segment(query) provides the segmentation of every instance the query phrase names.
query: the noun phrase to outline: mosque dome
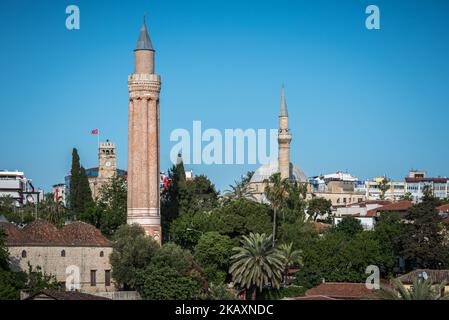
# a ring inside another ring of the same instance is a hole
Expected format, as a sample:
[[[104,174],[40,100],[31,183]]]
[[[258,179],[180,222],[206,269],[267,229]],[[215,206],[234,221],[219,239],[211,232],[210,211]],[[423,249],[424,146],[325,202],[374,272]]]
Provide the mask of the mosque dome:
[[[258,168],[253,175],[249,183],[259,183],[264,182],[264,180],[268,179],[274,174],[279,172],[279,164],[278,160],[274,160]],[[303,171],[299,167],[295,166],[290,162],[290,179],[294,182],[303,183],[307,182],[307,178]]]

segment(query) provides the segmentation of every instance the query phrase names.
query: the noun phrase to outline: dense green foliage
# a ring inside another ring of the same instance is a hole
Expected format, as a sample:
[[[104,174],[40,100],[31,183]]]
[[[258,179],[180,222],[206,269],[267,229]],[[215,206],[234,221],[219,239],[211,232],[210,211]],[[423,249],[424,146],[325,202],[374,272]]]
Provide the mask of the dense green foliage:
[[[285,259],[280,250],[272,246],[272,235],[268,236],[264,234],[258,234],[250,233],[250,236],[243,236],[241,243],[241,247],[236,247],[232,250],[236,253],[231,257],[232,263],[230,270],[233,281],[241,287],[248,291],[252,291],[253,300],[255,299],[257,290],[261,291],[265,286],[270,285],[274,288],[279,288],[282,277],[282,273],[285,269]]]
[[[320,217],[324,216],[327,214],[331,214],[331,209],[332,203],[330,200],[318,197],[315,197],[308,201],[307,208],[307,214],[314,220],[312,221],[317,221]]]
[[[383,252],[381,245],[377,239],[375,233],[370,231],[366,231],[358,233],[354,236],[349,236],[342,232],[329,232],[325,236],[314,241],[313,245],[303,248],[303,258],[304,264],[299,273],[296,283],[306,287],[310,287],[320,283],[324,279],[329,282],[364,282],[367,276],[365,273],[366,267],[370,265],[384,266],[390,269],[394,262],[394,257],[392,254]]]
[[[363,229],[362,225],[360,221],[354,217],[350,216],[346,216],[341,220],[335,228],[335,231],[344,233],[346,236],[351,237],[355,236],[359,233],[363,231]]]
[[[93,225],[100,229],[105,236],[112,237],[118,228],[122,225],[126,224],[127,210],[127,182],[125,177],[117,176],[112,178],[104,185],[100,188],[100,195],[96,202],[92,205],[83,213],[79,215],[80,220],[84,221]]]
[[[209,232],[202,235],[194,249],[194,259],[201,267],[208,281],[211,283],[219,284],[224,282],[227,277],[229,267],[230,257],[232,253],[231,251],[234,245],[234,243],[228,236],[222,235],[215,231],[213,232]]]
[[[122,225],[117,231],[114,236],[113,248],[113,252],[110,257],[110,261],[112,268],[112,276],[118,285],[125,289],[135,289],[137,285],[136,282],[136,275],[138,271],[147,267],[150,263],[151,259],[159,247],[155,241],[145,236],[145,231],[139,225]]]
[[[92,195],[91,190],[89,186],[88,178],[85,169],[80,165],[80,160],[77,149],[75,147],[72,152],[72,162],[70,182],[69,205],[73,218],[77,219],[79,214],[85,213],[90,207],[93,203]]]
[[[449,265],[449,246],[442,231],[441,218],[435,210],[435,203],[433,199],[428,200],[414,206],[406,216],[407,220],[414,223],[408,223],[404,233],[401,235],[402,255],[406,262],[406,266],[407,270],[411,270],[419,268],[441,269]]]
[[[148,267],[138,272],[136,278],[139,283],[138,290],[144,299],[157,300],[192,299],[198,299],[204,292],[205,281],[197,267],[195,266],[193,258],[188,250],[183,249],[175,244],[170,243],[164,245],[156,251]]]
[[[215,231],[223,235],[227,235],[232,239],[237,239],[236,244],[241,236],[249,234],[250,232],[259,233],[269,233],[271,229],[270,211],[268,206],[244,198],[240,198],[223,205],[210,212],[187,213],[182,215],[171,224],[171,240],[184,247],[190,249],[194,248],[202,234],[209,231]]]

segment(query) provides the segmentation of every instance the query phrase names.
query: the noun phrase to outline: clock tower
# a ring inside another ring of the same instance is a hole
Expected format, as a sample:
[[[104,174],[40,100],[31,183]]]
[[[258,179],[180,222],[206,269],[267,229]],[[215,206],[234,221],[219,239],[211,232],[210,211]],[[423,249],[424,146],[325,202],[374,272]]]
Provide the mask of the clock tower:
[[[99,147],[99,160],[98,179],[101,184],[102,180],[106,180],[116,176],[117,169],[116,162],[116,145],[108,140],[106,142],[102,142]]]

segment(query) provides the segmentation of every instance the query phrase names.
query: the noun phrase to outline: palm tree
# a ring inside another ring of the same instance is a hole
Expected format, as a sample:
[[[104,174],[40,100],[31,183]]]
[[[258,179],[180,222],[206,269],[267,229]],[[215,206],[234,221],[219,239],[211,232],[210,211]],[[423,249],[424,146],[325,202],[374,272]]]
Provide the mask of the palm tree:
[[[256,299],[257,287],[261,292],[263,287],[269,284],[275,288],[279,288],[283,270],[285,265],[285,258],[278,249],[271,246],[272,235],[268,236],[266,234],[250,233],[250,236],[243,236],[241,247],[232,248],[236,253],[231,257],[232,263],[229,271],[232,275],[233,281],[248,291],[252,290],[252,300]]]
[[[285,283],[286,279],[289,269],[295,264],[300,264],[301,266],[303,262],[302,259],[302,250],[293,250],[293,243],[289,243],[291,244],[283,244],[279,246],[279,250],[280,252],[283,256],[285,261],[283,275],[283,279]]]
[[[415,277],[412,282],[412,288],[406,288],[400,280],[396,279],[393,280],[393,288],[382,288],[378,294],[379,298],[387,300],[447,300],[449,296],[445,296],[442,294],[442,290],[445,286],[445,283],[433,285],[431,279],[425,279],[422,277]]]
[[[272,243],[273,247],[275,246],[276,230],[276,218],[279,210],[282,204],[288,196],[289,184],[287,179],[282,179],[280,173],[274,173],[270,178],[265,180],[265,194],[270,204],[273,211],[273,226]]]
[[[224,194],[226,198],[239,200],[237,199],[245,198],[253,200],[256,200],[256,198],[249,188],[249,183],[252,176],[254,172],[250,171],[245,175],[247,176],[241,176],[242,181],[234,181],[235,185],[229,185],[230,189],[225,190]]]
[[[390,180],[385,176],[379,184],[378,188],[379,188],[381,192],[380,199],[383,200],[385,199],[385,195],[386,193],[390,188],[391,187],[389,183],[390,183]]]

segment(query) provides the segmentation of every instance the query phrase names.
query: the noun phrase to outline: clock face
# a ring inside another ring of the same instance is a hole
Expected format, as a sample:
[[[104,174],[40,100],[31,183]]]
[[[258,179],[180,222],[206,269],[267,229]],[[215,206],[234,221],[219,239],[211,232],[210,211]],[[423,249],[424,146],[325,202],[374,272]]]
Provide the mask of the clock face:
[[[105,164],[106,167],[110,167],[111,166],[111,162],[107,161]]]

